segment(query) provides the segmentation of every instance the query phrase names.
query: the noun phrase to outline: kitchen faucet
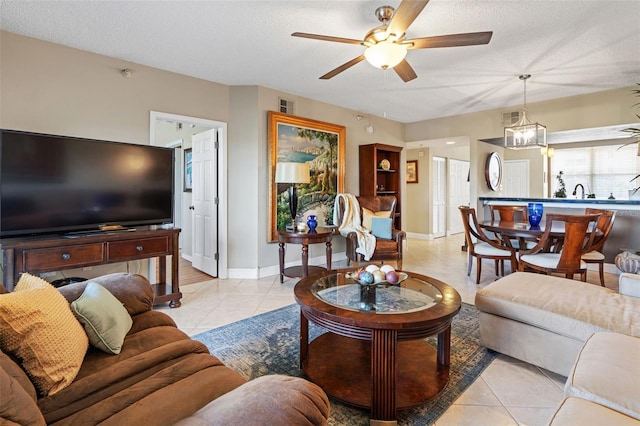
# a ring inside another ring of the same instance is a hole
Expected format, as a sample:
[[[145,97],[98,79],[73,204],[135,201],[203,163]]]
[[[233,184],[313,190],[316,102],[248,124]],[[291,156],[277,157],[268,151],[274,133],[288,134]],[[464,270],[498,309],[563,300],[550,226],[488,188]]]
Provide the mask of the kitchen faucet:
[[[584,187],[583,185],[579,183],[574,187],[574,191],[573,191],[572,195],[576,196],[577,194],[577,188],[580,187],[581,189],[581,199],[584,199],[585,197],[585,192]]]

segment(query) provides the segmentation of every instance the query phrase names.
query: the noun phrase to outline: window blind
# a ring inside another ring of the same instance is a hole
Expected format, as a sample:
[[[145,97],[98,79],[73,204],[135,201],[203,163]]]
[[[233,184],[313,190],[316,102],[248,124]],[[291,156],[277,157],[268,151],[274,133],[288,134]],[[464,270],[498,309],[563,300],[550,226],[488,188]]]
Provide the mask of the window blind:
[[[551,176],[555,178],[562,170],[568,198],[573,198],[572,192],[577,184],[582,184],[585,190],[585,194],[594,193],[597,198],[608,198],[611,194],[617,199],[628,199],[628,190],[640,186],[640,178],[633,182],[629,181],[640,173],[640,159],[637,155],[637,145],[631,145],[620,148],[620,144],[601,146],[563,149],[555,148],[555,155],[551,160]],[[551,187],[552,196],[559,188],[559,183],[557,179],[553,179]],[[580,198],[580,188],[576,195]]]

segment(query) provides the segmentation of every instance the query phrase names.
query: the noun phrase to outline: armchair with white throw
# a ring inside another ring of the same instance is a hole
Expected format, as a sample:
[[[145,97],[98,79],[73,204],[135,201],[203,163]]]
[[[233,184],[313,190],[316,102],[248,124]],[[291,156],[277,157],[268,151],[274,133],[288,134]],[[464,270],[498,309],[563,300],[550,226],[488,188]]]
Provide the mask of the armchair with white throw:
[[[406,232],[393,228],[393,219],[395,215],[397,200],[395,196],[363,196],[357,197],[351,194],[337,194],[334,206],[334,224],[339,226],[339,231],[346,239],[346,248],[347,264],[353,263],[356,268],[361,261],[395,261],[397,270],[402,268],[402,256],[403,244],[406,237]]]

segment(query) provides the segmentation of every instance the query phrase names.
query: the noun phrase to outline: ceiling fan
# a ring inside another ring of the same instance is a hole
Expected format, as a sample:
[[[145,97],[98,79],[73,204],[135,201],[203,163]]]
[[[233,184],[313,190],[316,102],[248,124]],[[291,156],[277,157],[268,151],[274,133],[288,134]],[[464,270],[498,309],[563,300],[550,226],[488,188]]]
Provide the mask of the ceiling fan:
[[[363,54],[351,60],[320,77],[320,79],[329,79],[366,59],[372,65],[382,69],[393,68],[400,78],[405,82],[411,81],[417,77],[416,73],[406,60],[407,50],[416,49],[463,46],[488,44],[492,36],[492,31],[444,35],[404,40],[405,32],[425,7],[429,0],[402,0],[396,11],[392,6],[382,6],[376,9],[375,14],[382,25],[371,29],[362,40],[298,32],[294,32],[291,36],[350,44],[358,44],[366,47]]]

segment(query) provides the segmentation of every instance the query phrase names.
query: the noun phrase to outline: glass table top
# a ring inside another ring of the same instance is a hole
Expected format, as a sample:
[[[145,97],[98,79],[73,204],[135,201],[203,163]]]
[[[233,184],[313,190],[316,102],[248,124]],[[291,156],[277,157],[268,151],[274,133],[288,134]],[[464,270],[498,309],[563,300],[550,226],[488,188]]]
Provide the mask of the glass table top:
[[[419,278],[410,277],[398,284],[390,284],[385,282],[376,284],[362,285],[350,278],[344,272],[320,277],[312,284],[311,291],[314,296],[331,305],[348,310],[381,314],[394,314],[414,312],[429,309],[442,301],[442,293],[437,287]]]

